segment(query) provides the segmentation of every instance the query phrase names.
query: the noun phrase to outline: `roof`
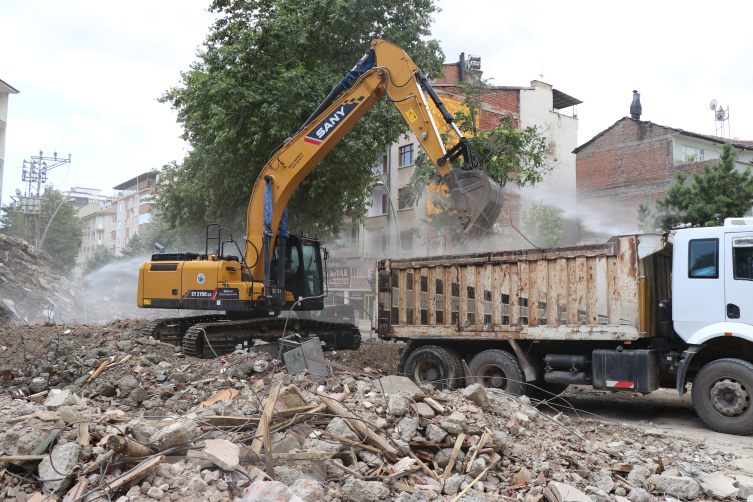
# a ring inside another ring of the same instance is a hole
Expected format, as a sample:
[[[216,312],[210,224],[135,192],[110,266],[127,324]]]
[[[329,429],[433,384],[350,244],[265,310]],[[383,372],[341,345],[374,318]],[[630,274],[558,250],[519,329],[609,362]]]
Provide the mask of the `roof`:
[[[96,214],[104,214],[115,213],[117,208],[118,207],[113,205],[102,210],[96,212]]]
[[[686,131],[682,129],[661,125],[648,121],[642,121],[625,116],[617,121],[612,125],[599,133],[588,141],[574,149],[572,153],[576,154],[583,150],[623,121],[632,121],[669,130],[682,135],[702,139],[719,144],[731,143],[735,148],[742,149],[753,149],[753,141],[749,140],[745,140],[729,139]]]
[[[114,187],[112,187],[116,190],[120,190],[128,188],[135,185],[137,182],[141,183],[149,179],[156,179],[156,173],[151,172],[147,172],[137,176]]]
[[[568,95],[563,92],[554,88],[552,89],[553,95],[553,109],[559,109],[566,108],[572,106],[583,103],[582,101],[578,99]]]
[[[12,94],[17,94],[20,92],[9,84],[0,79],[0,92]]]

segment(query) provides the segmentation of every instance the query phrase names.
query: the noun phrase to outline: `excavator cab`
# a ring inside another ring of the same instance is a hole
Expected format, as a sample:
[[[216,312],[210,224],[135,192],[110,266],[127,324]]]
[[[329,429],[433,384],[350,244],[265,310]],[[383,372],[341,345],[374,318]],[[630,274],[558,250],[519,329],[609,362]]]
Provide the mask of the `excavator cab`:
[[[281,264],[284,268],[284,289],[293,295],[294,299],[305,298],[293,308],[297,311],[304,311],[321,310],[324,306],[323,287],[324,279],[322,259],[320,251],[321,246],[318,240],[291,234],[287,240],[284,250],[285,256],[284,260],[280,260],[280,243],[283,239],[278,238],[275,246],[270,265],[270,274],[273,284],[278,277]]]

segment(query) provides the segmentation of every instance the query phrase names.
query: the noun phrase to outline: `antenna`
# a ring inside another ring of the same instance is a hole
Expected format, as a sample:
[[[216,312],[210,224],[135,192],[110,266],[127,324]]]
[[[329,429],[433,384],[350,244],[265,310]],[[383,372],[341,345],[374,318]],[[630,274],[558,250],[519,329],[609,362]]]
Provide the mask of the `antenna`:
[[[541,62],[541,72],[540,77],[542,81],[542,83],[544,78],[543,67],[543,59]]]
[[[714,112],[715,128],[715,136],[723,138],[730,139],[731,135],[729,118],[730,116],[729,106],[725,109],[724,107],[719,105],[716,99],[712,99],[709,104],[709,109]]]

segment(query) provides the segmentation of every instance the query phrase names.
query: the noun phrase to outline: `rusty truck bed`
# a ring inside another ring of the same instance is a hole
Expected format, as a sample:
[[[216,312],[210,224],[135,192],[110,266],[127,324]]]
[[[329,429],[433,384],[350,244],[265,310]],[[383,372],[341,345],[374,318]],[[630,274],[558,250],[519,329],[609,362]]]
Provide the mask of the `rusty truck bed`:
[[[443,339],[460,337],[466,339],[593,340],[632,340],[658,333],[659,314],[656,303],[670,296],[671,247],[660,234],[616,236],[605,243],[554,248],[389,260],[383,260],[377,263],[379,312],[377,334],[384,339]]]

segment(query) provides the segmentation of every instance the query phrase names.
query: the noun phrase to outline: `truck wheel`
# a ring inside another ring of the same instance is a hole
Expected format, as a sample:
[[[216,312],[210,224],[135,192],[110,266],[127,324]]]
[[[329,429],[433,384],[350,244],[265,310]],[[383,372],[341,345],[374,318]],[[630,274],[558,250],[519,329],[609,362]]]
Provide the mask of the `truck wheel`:
[[[516,358],[511,353],[500,350],[493,349],[484,351],[476,355],[470,362],[469,367],[470,373],[485,387],[498,389],[514,395],[522,395],[526,390],[525,379],[521,368]]]
[[[426,345],[418,348],[410,354],[406,362],[405,370],[407,375],[417,384],[431,384],[436,386],[441,389],[453,389],[458,387],[462,375],[462,371],[454,356],[442,347],[430,345]]]
[[[753,364],[742,360],[729,358],[717,360],[707,364],[701,369],[694,379],[692,387],[692,399],[696,412],[704,423],[710,428],[719,432],[740,435],[746,435],[753,432],[753,412],[751,408],[751,393],[753,393]]]

